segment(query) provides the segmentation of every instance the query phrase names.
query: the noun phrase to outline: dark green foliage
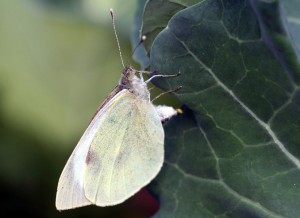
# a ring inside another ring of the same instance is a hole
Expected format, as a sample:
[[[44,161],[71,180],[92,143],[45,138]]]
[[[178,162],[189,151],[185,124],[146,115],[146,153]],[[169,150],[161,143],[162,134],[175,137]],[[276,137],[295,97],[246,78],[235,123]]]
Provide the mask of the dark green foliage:
[[[171,120],[166,126],[166,159],[163,169],[157,178],[151,185],[151,189],[160,201],[160,208],[155,217],[298,217],[300,213],[300,133],[300,99],[299,88],[300,68],[297,51],[300,41],[300,29],[297,21],[300,13],[293,13],[293,6],[299,8],[300,3],[292,1],[282,3],[275,1],[241,0],[237,1],[223,0],[191,1],[162,1],[154,0],[147,2],[144,8],[142,32],[149,37],[145,47],[149,54],[151,69],[164,74],[172,74],[180,71],[183,75],[174,79],[156,81],[156,85],[166,90],[182,85],[183,87],[179,92],[174,94],[186,106],[184,113]]]

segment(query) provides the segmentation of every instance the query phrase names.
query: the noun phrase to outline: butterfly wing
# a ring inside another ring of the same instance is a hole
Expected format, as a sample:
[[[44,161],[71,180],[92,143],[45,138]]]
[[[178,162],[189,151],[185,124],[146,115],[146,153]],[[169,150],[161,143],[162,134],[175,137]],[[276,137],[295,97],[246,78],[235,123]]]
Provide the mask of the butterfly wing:
[[[88,152],[84,177],[84,190],[86,198],[90,201],[99,206],[105,206],[114,205],[122,202],[134,194],[147,184],[157,175],[163,164],[164,152],[163,143],[164,145],[164,131],[159,117],[154,107],[150,102],[137,99],[132,93],[128,92],[116,100],[115,105],[108,109],[106,114],[94,137]]]
[[[85,196],[83,186],[85,163],[90,146],[94,138],[97,133],[98,127],[102,124],[105,119],[106,115],[106,111],[114,105],[115,99],[122,98],[123,95],[129,91],[126,90],[122,90],[113,97],[107,102],[101,106],[101,110],[96,113],[93,119],[84,133],[70,157],[65,166],[59,180],[58,185],[56,197],[56,209],[61,210],[70,209],[87,205],[92,204]]]

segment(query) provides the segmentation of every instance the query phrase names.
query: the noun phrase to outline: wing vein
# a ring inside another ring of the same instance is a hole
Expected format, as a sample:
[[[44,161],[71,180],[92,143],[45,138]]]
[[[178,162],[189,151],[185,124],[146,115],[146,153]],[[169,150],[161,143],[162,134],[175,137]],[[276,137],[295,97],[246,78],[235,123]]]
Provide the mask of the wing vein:
[[[113,174],[117,160],[120,153],[120,150],[123,144],[124,143],[120,143],[122,144],[119,144],[118,148],[118,152],[116,152],[116,153],[113,165],[110,176],[109,183],[109,196],[111,199],[111,194],[112,180]],[[128,129],[130,125],[127,125],[126,129],[123,133],[122,138],[121,136],[122,140],[121,140],[122,142],[125,140],[123,140],[126,134],[127,131],[128,133]],[[126,122],[122,121],[120,126],[122,126],[120,127],[118,132],[120,132],[120,131],[126,124]],[[125,120],[127,119],[122,119]],[[128,120],[130,120],[129,118]],[[131,113],[130,114],[131,116]]]

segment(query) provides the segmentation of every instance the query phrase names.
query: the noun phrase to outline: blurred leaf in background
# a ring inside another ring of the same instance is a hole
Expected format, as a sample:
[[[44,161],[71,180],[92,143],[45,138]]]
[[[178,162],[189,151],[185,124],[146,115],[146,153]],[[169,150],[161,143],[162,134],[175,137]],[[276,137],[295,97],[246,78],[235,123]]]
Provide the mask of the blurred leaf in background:
[[[92,206],[60,213],[55,209],[55,196],[58,179],[64,165],[97,108],[107,95],[117,84],[122,68],[112,27],[109,9],[114,8],[116,15],[116,24],[120,39],[124,58],[128,65],[133,63],[130,58],[131,50],[129,40],[136,2],[132,0],[120,5],[120,1],[102,0],[77,1],[65,0],[2,0],[0,4],[0,185],[0,217],[6,217],[20,214],[24,217],[147,217],[153,210],[153,205],[147,206],[130,201],[126,204],[109,208],[101,208]],[[138,197],[151,201],[143,191]]]

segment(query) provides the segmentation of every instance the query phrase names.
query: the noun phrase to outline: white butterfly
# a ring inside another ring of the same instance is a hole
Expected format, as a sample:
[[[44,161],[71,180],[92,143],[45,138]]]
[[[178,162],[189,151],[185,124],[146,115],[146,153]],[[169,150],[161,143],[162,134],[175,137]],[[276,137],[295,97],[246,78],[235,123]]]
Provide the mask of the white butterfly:
[[[153,78],[160,75],[153,76],[149,80],[145,81],[140,73],[140,78],[136,76],[137,71],[131,68],[124,68],[119,84],[105,100],[102,104],[84,133],[70,157],[60,177],[57,190],[56,201],[56,209],[61,210],[74,208],[92,204],[99,206],[108,206],[118,204],[124,201],[133,195],[150,182],[158,173],[162,166],[164,158],[164,131],[161,122],[177,114],[177,111],[171,107],[165,106],[159,106],[155,107],[150,100],[150,94],[147,87],[147,83]]]

